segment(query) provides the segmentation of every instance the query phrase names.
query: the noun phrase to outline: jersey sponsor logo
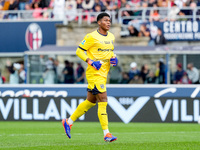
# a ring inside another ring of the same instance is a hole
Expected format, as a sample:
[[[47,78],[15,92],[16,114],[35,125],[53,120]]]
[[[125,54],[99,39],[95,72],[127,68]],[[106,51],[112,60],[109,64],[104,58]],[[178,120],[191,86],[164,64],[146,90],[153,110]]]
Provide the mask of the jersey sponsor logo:
[[[111,51],[113,51],[113,49],[104,49],[98,48],[98,51],[106,52]]]
[[[42,31],[40,27],[37,23],[31,23],[27,28],[26,30],[25,37],[26,44],[29,50],[36,50],[41,47],[42,41],[43,40]]]
[[[104,41],[105,44],[110,44],[110,41]]]
[[[80,43],[83,45],[85,44],[86,40],[84,40]]]
[[[105,62],[110,62],[110,59],[94,59],[94,61],[98,61]]]

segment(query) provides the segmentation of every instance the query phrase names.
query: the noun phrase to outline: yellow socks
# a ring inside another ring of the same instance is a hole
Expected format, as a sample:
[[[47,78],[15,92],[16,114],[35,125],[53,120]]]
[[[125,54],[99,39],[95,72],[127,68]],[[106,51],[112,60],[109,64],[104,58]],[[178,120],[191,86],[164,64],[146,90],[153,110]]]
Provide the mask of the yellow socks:
[[[96,103],[92,103],[86,99],[86,100],[79,104],[77,108],[74,113],[70,116],[71,120],[75,121],[81,116],[87,112],[90,108],[96,105]]]
[[[106,111],[107,107],[107,102],[98,102],[98,117],[103,130],[107,130],[108,128],[108,122],[107,109]]]

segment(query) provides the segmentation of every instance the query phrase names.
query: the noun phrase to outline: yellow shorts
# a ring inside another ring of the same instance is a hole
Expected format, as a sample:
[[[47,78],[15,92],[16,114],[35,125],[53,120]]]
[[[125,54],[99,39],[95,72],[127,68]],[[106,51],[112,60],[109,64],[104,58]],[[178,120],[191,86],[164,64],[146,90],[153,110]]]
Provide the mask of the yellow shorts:
[[[88,86],[87,91],[92,92],[93,95],[97,95],[95,94],[106,92],[106,83],[107,79],[101,76],[98,75],[94,76],[96,75],[89,76],[91,75],[86,75],[87,80],[88,82]]]

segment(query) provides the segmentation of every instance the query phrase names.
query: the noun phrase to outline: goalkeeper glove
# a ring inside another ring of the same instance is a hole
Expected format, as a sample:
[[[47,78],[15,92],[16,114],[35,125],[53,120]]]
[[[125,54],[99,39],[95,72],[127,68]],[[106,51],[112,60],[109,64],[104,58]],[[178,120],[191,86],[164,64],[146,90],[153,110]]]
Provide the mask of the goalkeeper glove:
[[[111,58],[110,59],[110,64],[112,64],[112,66],[116,66],[118,62],[118,61],[117,57],[113,57]]]
[[[101,67],[102,63],[99,61],[94,61],[90,59],[89,60],[87,63],[97,70],[99,70]]]

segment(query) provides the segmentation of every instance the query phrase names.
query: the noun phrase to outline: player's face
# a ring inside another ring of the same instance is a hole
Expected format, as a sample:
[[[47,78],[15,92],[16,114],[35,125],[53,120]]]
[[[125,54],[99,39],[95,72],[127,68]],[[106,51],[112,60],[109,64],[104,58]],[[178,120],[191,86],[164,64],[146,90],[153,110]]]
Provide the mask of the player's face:
[[[106,31],[108,31],[110,28],[111,24],[111,20],[108,16],[104,16],[100,21],[99,24],[100,28],[101,28]]]

